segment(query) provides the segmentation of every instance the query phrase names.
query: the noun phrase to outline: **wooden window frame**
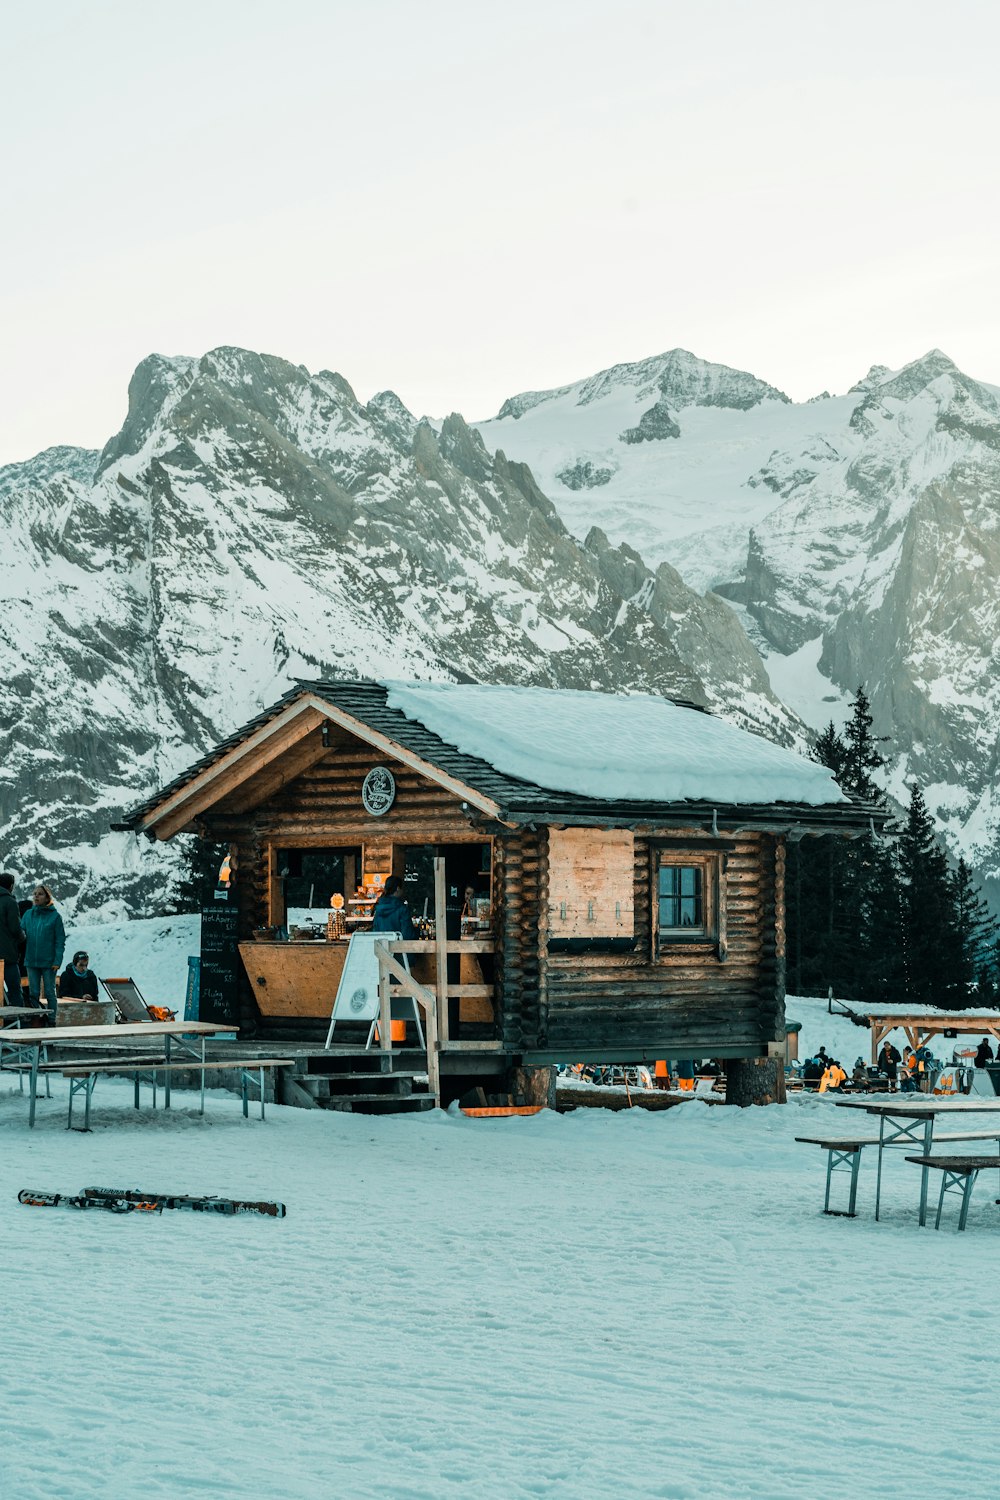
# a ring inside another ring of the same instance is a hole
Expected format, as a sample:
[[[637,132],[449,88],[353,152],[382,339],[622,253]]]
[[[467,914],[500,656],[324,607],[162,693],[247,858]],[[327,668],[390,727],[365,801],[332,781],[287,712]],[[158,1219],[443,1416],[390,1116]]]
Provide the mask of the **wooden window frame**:
[[[652,934],[652,954],[655,962],[669,962],[683,953],[715,956],[721,962],[726,958],[726,854],[720,850],[694,846],[689,847],[654,845],[651,851],[650,885]],[[701,869],[702,875],[703,924],[696,930],[672,928],[661,931],[659,923],[660,898],[659,889],[659,872],[663,866]]]

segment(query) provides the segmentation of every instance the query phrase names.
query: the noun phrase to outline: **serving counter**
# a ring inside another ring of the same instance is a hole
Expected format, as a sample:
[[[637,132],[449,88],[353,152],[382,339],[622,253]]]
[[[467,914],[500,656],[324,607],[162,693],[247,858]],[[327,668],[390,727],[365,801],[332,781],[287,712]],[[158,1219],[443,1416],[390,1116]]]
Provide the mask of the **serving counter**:
[[[260,1013],[263,1017],[329,1020],[346,959],[348,941],[256,941],[239,943],[239,951]],[[460,1021],[471,1023],[490,1023],[493,1019],[493,1004],[488,998],[461,997]],[[436,957],[431,954],[420,954],[410,958],[412,976],[430,987],[436,984]],[[470,985],[485,983],[482,967],[477,953],[461,953],[459,983]]]

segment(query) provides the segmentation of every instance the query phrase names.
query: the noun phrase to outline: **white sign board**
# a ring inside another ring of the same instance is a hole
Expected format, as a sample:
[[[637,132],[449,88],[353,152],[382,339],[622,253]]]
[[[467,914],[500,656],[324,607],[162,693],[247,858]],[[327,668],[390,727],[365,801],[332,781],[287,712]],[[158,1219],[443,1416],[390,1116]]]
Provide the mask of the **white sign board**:
[[[379,1017],[379,965],[374,949],[376,942],[399,941],[399,933],[375,932],[352,933],[334,1005],[332,1017],[333,1021],[373,1021]]]
[[[371,1045],[379,1015],[379,964],[374,949],[377,942],[399,942],[399,932],[366,932],[352,934],[335,1001],[325,1044],[329,1048],[337,1021],[369,1021],[370,1025],[366,1049]],[[426,1046],[417,1003],[411,996],[396,995],[391,997],[391,1014],[394,1019],[413,1019],[421,1048]],[[402,963],[408,970],[408,963],[404,955]]]

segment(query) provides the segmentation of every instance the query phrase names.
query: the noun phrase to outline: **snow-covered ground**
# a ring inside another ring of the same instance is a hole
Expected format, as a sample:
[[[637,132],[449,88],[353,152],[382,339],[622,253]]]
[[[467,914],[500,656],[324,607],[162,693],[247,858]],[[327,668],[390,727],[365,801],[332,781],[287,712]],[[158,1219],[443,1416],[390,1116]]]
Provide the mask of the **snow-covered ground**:
[[[213,1092],[204,1122],[189,1108],[135,1117],[128,1087],[100,1080],[92,1134],[66,1133],[64,1084],[28,1133],[23,1099],[8,1081],[0,1084],[0,1195],[6,1264],[0,1493],[22,1500],[151,1500],[154,1496],[427,1500],[572,1500],[601,1495],[779,1500],[826,1491],[876,1497],[982,1497],[995,1491],[995,1463],[984,1422],[1000,1396],[989,1292],[1000,1230],[993,1178],[981,1180],[965,1234],[916,1227],[917,1172],[896,1153],[886,1164],[883,1222],[872,1222],[873,1162],[864,1162],[858,1220],[822,1217],[822,1155],[793,1137],[836,1125],[835,1106],[815,1097],[746,1112],[692,1102],[664,1113],[583,1111],[493,1122],[447,1113],[382,1119],[274,1108],[266,1123],[243,1119],[233,1098]],[[285,1221],[82,1213],[19,1206],[22,1186],[75,1191],[93,1183],[284,1200]]]
[[[144,919],[111,924],[70,923],[67,932],[66,963],[80,948],[88,951],[91,969],[102,978],[127,976],[134,979],[147,1002],[180,1011],[184,1001],[188,970],[187,958],[200,953],[200,915],[189,914],[173,917]]]
[[[788,1023],[801,1022],[798,1053],[801,1060],[815,1055],[823,1045],[828,1054],[839,1059],[850,1072],[856,1057],[861,1056],[867,1064],[871,1061],[871,1034],[867,1027],[860,1026],[842,1013],[828,1014],[828,1001],[824,998],[792,996],[786,996],[786,1015]],[[931,1051],[944,1062],[951,1063],[954,1050],[975,1049],[982,1033],[949,1039],[939,1035],[930,1042]],[[909,1045],[904,1030],[896,1027],[889,1035],[889,1040],[901,1051]],[[913,1012],[905,1007],[879,1006],[880,1010],[902,1014]],[[996,1015],[996,1011],[972,1011],[968,1014]],[[851,1007],[859,1012],[865,1008],[859,1003]],[[946,1016],[947,1012],[938,1011],[937,1015]]]

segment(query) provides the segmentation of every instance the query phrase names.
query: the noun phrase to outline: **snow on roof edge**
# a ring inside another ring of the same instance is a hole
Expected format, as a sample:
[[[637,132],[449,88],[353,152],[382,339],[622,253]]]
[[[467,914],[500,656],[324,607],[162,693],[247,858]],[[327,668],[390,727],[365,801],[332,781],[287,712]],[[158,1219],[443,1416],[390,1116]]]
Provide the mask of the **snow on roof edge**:
[[[388,704],[462,752],[477,757],[504,774],[550,790],[608,800],[671,804],[688,801],[741,805],[781,803],[821,807],[850,803],[826,768],[705,712],[694,712],[668,699],[648,694],[611,694],[574,689],[384,680]]]

